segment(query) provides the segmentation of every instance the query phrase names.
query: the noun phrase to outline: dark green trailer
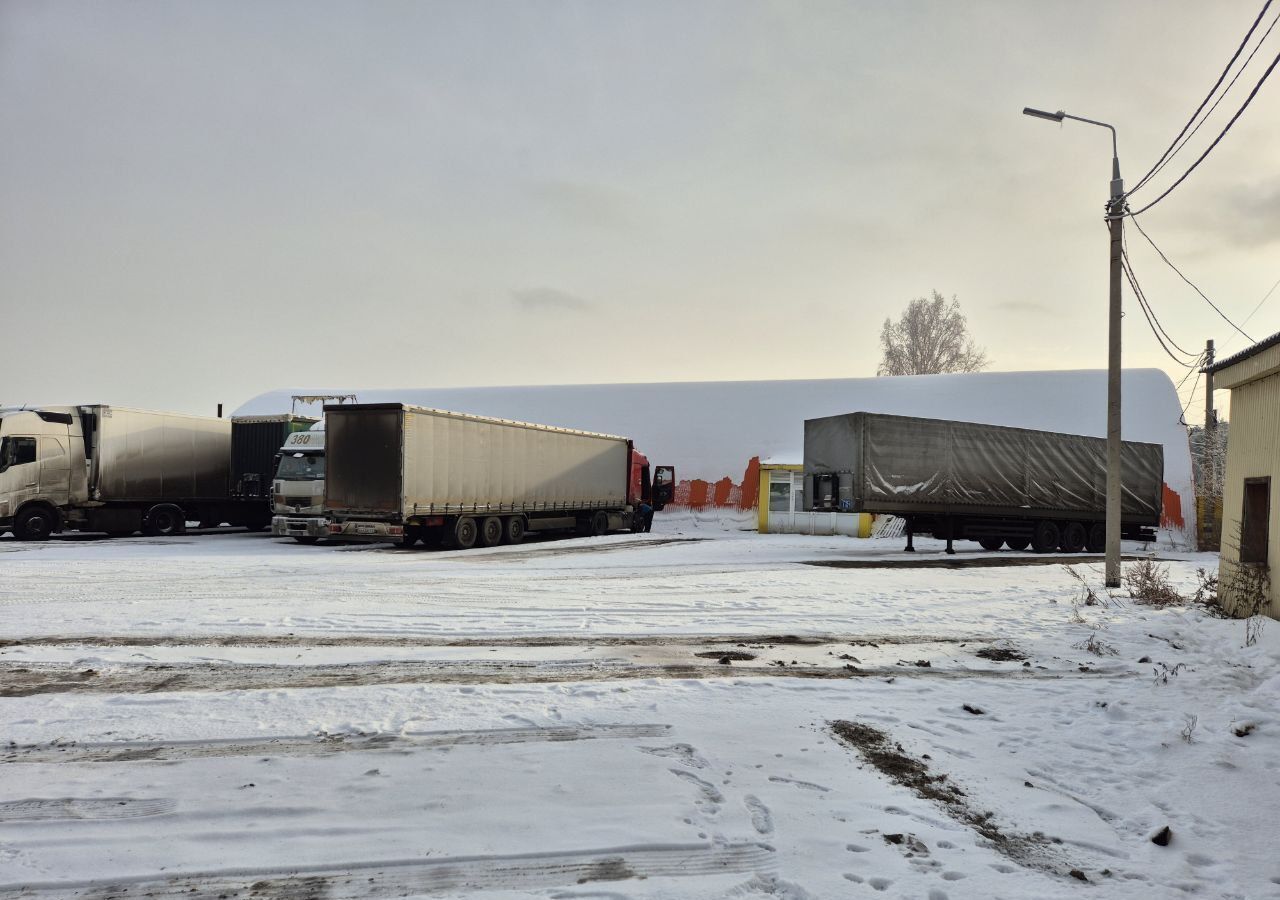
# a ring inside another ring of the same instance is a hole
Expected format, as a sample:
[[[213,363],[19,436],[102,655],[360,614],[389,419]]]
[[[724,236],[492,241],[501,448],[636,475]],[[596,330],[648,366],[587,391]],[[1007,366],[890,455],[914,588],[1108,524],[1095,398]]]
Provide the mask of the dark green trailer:
[[[282,446],[291,433],[308,429],[319,419],[291,414],[232,417],[231,422],[231,474],[230,495],[235,499],[262,503],[262,515],[249,527],[264,528],[270,525],[272,514],[271,488]]]

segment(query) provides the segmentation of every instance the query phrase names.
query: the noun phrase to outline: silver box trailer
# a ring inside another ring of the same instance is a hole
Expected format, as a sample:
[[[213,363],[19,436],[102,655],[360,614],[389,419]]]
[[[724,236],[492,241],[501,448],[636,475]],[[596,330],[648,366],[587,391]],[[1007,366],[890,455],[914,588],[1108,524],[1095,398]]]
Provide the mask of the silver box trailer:
[[[231,424],[230,420],[107,406],[81,406],[82,416],[93,418],[97,428],[91,427],[92,456],[89,461],[89,498],[94,501],[225,500],[227,496],[231,449]]]
[[[23,539],[42,539],[59,530],[103,531],[118,536],[140,530],[156,535],[181,533],[188,519],[210,525],[225,522],[256,527],[269,523],[269,511],[261,501],[239,502],[228,496],[231,455],[231,422],[221,419],[96,404],[0,410],[0,531],[10,530]]]
[[[458,547],[520,541],[525,531],[573,528],[587,535],[634,526],[637,506],[649,496],[648,463],[626,438],[399,404],[347,404],[326,406],[326,452],[325,511],[330,519],[330,537],[347,539],[394,540],[409,544],[437,539]],[[674,473],[660,473],[660,485],[674,484]]]
[[[1106,440],[1101,438],[964,422],[858,412],[805,421],[804,462],[806,494],[813,509],[892,514],[906,518],[909,547],[911,532],[928,531],[941,538],[978,540],[985,547],[1023,549],[1100,552],[1105,540]],[[1154,443],[1124,442],[1122,446],[1122,534],[1131,539],[1151,540],[1162,509],[1163,447]]]

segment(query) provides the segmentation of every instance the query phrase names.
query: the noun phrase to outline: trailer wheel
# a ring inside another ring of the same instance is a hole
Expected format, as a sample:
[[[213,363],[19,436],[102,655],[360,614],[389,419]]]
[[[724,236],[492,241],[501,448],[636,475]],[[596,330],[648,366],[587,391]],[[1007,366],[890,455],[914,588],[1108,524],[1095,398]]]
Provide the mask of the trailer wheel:
[[[475,519],[471,517],[459,517],[456,522],[453,531],[453,547],[457,549],[470,549],[476,545],[478,534],[478,529]]]
[[[1056,522],[1049,520],[1042,520],[1036,523],[1031,542],[1032,551],[1039,553],[1047,553],[1056,550],[1059,545],[1061,537],[1060,529]]]
[[[24,510],[15,518],[13,532],[15,537],[20,540],[31,541],[43,541],[49,538],[56,524],[56,514],[47,507],[35,506]]]
[[[590,521],[590,536],[601,536],[607,533],[609,524],[608,514],[603,511],[598,511],[592,517]]]
[[[998,551],[1003,544],[1003,539],[999,537],[981,537],[977,541],[983,549],[987,551]]]
[[[526,532],[526,526],[523,516],[516,515],[509,517],[506,521],[504,539],[505,543],[512,544],[519,544],[523,539]]]
[[[480,525],[477,543],[483,547],[492,547],[501,543],[504,532],[504,526],[501,518],[491,516],[483,519]]]
[[[1094,523],[1089,527],[1086,545],[1087,551],[1091,553],[1100,553],[1105,551],[1106,543],[1106,529],[1104,523]]]
[[[158,504],[150,509],[146,515],[143,525],[143,533],[149,536],[170,536],[185,533],[186,517],[182,510],[174,504]]]
[[[1078,522],[1070,522],[1065,525],[1062,530],[1059,548],[1063,553],[1077,553],[1084,549],[1087,541],[1088,535],[1084,525]]]
[[[1006,538],[1005,543],[1009,549],[1015,551],[1023,551],[1030,545],[1030,539],[1025,537],[1017,537],[1015,538]]]

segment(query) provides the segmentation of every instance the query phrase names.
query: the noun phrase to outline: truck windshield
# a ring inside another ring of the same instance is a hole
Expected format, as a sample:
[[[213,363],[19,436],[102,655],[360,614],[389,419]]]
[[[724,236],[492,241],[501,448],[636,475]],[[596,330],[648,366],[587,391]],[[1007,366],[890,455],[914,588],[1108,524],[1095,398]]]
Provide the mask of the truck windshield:
[[[308,480],[323,479],[325,475],[325,456],[318,454],[287,454],[282,457],[277,472],[277,477],[283,480]]]

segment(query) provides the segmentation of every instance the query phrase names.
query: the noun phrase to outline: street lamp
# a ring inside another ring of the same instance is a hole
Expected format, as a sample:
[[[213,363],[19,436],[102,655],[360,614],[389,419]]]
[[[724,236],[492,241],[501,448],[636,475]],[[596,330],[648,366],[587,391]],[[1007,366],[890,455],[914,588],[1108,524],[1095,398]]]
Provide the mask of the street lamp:
[[[1111,131],[1113,146],[1112,175],[1107,213],[1110,236],[1110,295],[1109,304],[1106,509],[1105,542],[1106,547],[1105,584],[1108,588],[1119,588],[1121,581],[1120,542],[1121,532],[1121,294],[1124,193],[1118,158],[1118,148],[1115,128],[1107,123],[1068,114],[1063,111],[1052,112],[1026,107],[1023,111],[1024,115],[1061,123],[1065,118],[1106,128]]]

